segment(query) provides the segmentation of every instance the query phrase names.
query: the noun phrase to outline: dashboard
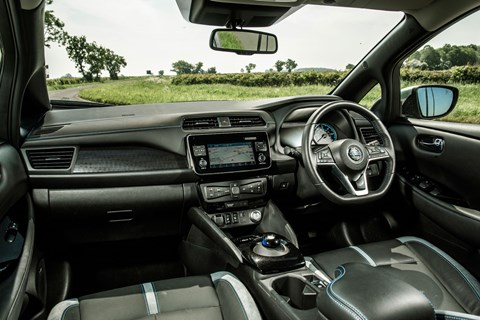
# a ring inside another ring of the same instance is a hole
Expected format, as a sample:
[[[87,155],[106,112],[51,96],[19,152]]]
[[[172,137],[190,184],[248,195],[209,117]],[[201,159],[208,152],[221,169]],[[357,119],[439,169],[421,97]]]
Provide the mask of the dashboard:
[[[214,221],[223,227],[235,224],[244,225],[259,223],[266,205],[271,198],[294,198],[299,196],[297,186],[298,160],[284,153],[284,147],[300,148],[304,125],[310,116],[319,106],[339,98],[332,96],[283,98],[255,101],[211,101],[62,110],[51,110],[44,116],[43,123],[26,136],[21,150],[33,190],[35,206],[52,221],[62,223],[63,236],[70,242],[117,240],[159,235],[178,234],[185,209],[200,204]],[[313,145],[323,145],[338,139],[363,137],[361,129],[370,125],[363,119],[341,110],[327,115],[316,127]],[[132,233],[125,233],[124,229],[102,224],[102,222],[133,221]],[[162,215],[151,215],[161,207]],[[91,231],[87,238],[84,230],[88,227]]]

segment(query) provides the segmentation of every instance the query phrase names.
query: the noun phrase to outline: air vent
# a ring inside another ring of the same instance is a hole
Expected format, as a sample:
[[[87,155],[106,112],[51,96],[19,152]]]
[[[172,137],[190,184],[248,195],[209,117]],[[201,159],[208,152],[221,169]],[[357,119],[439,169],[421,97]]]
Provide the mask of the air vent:
[[[265,126],[265,121],[259,116],[232,116],[231,115],[230,120],[231,127],[250,127]]]
[[[195,118],[185,119],[183,123],[183,129],[187,130],[206,129],[210,129],[217,128],[220,126],[219,125],[217,117],[205,117],[201,118]]]
[[[38,170],[53,170],[66,169],[70,168],[74,154],[75,149],[73,147],[69,148],[60,148],[38,149],[31,149],[26,151],[27,156],[29,161],[32,168]]]
[[[373,127],[363,127],[365,128],[360,128],[360,131],[366,144],[372,144],[379,145],[383,145],[383,141],[382,140],[376,131]],[[377,141],[377,143],[374,142]]]

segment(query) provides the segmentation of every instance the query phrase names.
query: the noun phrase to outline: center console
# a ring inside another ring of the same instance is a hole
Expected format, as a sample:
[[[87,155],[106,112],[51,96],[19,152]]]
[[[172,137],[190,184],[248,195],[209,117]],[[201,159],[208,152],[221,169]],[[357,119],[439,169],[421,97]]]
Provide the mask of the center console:
[[[269,140],[266,132],[244,132],[242,133],[196,134],[187,136],[187,149],[190,165],[200,179],[197,188],[201,206],[191,208],[188,213],[189,220],[193,225],[183,246],[185,254],[183,258],[190,270],[197,274],[207,273],[215,269],[225,270],[229,266],[236,268],[235,272],[257,292],[257,299],[264,300],[265,309],[271,308],[268,318],[283,319],[298,319],[300,309],[302,318],[314,319],[317,315],[315,299],[321,288],[327,285],[330,279],[317,269],[309,259],[301,254],[295,234],[279,209],[269,198],[269,187],[275,186],[274,179],[267,175],[272,164]],[[290,182],[286,183],[282,188],[287,189]],[[202,264],[197,263],[202,256]]]

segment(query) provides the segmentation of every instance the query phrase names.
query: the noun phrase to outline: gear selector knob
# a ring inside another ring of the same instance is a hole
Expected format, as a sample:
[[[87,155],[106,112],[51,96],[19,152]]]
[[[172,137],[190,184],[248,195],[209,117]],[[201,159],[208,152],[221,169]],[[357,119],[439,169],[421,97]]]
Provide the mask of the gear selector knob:
[[[263,247],[268,248],[277,248],[280,244],[280,239],[274,234],[267,234],[263,236],[262,243]]]

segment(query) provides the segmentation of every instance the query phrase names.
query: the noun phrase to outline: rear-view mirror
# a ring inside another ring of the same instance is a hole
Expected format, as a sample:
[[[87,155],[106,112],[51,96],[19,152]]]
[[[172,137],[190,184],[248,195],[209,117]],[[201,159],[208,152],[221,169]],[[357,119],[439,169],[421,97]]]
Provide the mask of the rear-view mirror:
[[[423,85],[406,88],[401,91],[402,109],[403,114],[409,117],[416,118],[432,119],[444,116],[451,112],[457,103],[459,91],[456,87],[441,85]]]
[[[233,52],[241,55],[264,54],[272,54],[277,52],[278,46],[277,37],[272,34],[257,31],[230,29],[216,29],[212,31],[210,39],[210,48],[217,51]]]

